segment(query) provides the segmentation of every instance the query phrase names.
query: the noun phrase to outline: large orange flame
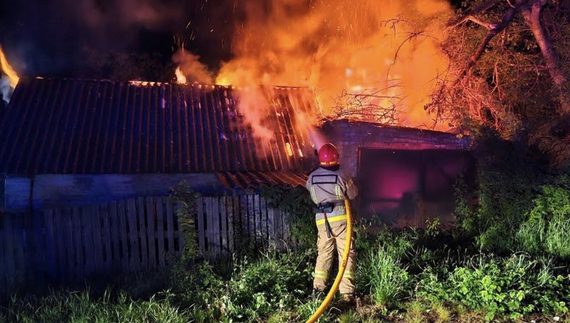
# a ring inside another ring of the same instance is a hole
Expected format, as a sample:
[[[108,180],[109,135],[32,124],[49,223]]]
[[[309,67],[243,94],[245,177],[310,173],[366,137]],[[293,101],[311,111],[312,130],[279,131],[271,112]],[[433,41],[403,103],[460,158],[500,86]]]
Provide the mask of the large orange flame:
[[[19,77],[8,61],[5,55],[1,45],[0,46],[0,67],[2,72],[7,76],[9,80],[10,86],[13,90],[16,86],[19,81]]]
[[[311,88],[316,96],[320,110],[319,117],[343,117],[413,127],[447,130],[447,125],[434,122],[434,117],[423,110],[437,82],[444,77],[448,66],[447,59],[438,46],[445,37],[443,23],[446,16],[451,10],[447,0],[407,0],[389,1],[367,0],[315,0],[307,7],[307,0],[270,0],[265,2],[247,1],[247,21],[237,32],[233,44],[235,59],[223,64],[215,83],[242,86],[263,84],[274,85],[306,86]]]

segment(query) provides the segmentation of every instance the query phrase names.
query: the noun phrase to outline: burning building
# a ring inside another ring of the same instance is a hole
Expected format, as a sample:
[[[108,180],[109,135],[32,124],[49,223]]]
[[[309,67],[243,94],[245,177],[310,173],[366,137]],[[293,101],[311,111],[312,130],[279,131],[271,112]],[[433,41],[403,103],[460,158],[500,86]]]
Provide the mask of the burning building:
[[[7,212],[101,203],[133,197],[167,195],[171,187],[184,180],[192,189],[207,195],[233,194],[272,185],[304,186],[307,174],[316,166],[314,150],[321,144],[305,124],[305,114],[314,109],[315,102],[307,88],[278,87],[255,89],[258,101],[263,97],[267,106],[263,113],[247,117],[237,101],[250,89],[237,89],[230,86],[97,80],[21,78],[0,124],[0,139],[4,144],[0,151],[0,170],[2,174],[2,206]],[[381,126],[373,123],[338,120],[325,123],[320,130],[326,138],[339,146],[342,163],[361,186],[362,206],[360,213],[366,217],[377,217],[393,224],[402,223],[420,225],[425,216],[449,216],[453,202],[452,186],[454,177],[463,170],[467,141],[452,134],[425,130]]]
[[[232,40],[232,59],[222,63],[216,76],[199,63],[199,57],[182,49],[173,56],[179,83],[135,82],[96,80],[24,78],[18,82],[0,125],[0,140],[5,144],[0,150],[0,172],[4,173],[2,206],[8,211],[100,202],[128,197],[166,194],[171,186],[184,179],[194,189],[207,194],[222,194],[239,189],[255,189],[267,185],[303,185],[307,174],[316,164],[314,150],[327,139],[340,147],[342,163],[362,187],[361,216],[377,216],[387,222],[420,225],[430,216],[451,216],[453,201],[453,179],[470,164],[467,155],[467,139],[448,132],[450,127],[424,110],[434,86],[447,76],[448,60],[438,47],[445,36],[442,28],[446,15],[451,12],[449,2],[442,0],[416,1],[270,1],[245,1],[239,11],[243,19]],[[313,136],[316,124],[324,139]]]
[[[69,205],[83,205],[136,196],[164,195],[180,181],[185,180],[192,189],[208,194],[220,193],[227,189],[255,189],[265,185],[302,185],[305,180],[304,172],[315,164],[313,149],[307,135],[295,129],[296,119],[292,104],[302,109],[311,109],[301,94],[307,89],[295,88],[272,88],[274,100],[267,103],[275,109],[272,114],[259,116],[259,120],[272,133],[263,133],[260,138],[250,122],[244,122],[244,116],[235,103],[231,87],[119,81],[22,78],[15,90],[0,127],[0,137],[4,144],[0,153],[0,167],[5,175],[4,182],[3,208],[12,211]]]

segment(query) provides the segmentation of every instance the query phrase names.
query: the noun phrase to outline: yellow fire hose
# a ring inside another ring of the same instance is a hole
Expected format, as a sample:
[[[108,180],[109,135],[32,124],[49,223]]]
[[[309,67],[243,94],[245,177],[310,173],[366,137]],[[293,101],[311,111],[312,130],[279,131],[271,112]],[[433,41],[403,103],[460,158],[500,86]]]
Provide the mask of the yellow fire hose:
[[[345,271],[350,251],[350,245],[352,242],[352,217],[350,207],[350,202],[345,199],[345,208],[347,216],[347,232],[345,246],[341,262],[340,261],[338,272],[334,282],[329,292],[317,310],[313,314],[305,323],[312,323],[316,322],[323,313],[326,308],[332,300],[338,289],[340,283]]]

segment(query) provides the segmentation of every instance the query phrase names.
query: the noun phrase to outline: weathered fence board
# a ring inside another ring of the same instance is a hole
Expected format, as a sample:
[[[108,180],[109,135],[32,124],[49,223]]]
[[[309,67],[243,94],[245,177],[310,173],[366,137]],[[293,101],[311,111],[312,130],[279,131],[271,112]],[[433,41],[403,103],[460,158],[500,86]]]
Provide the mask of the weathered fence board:
[[[178,206],[171,197],[149,197],[116,201],[108,204],[45,210],[33,213],[0,215],[0,291],[10,291],[14,288],[28,284],[81,282],[85,279],[133,271],[148,270],[164,267],[181,254],[185,242],[179,218],[187,215],[177,214]],[[283,212],[269,208],[262,197],[255,195],[240,195],[242,196],[197,197],[196,214],[192,214],[197,233],[197,245],[201,254],[207,258],[238,252],[246,243],[255,242],[259,244],[282,247],[288,231],[286,216]]]
[[[83,251],[83,245],[84,247],[83,239],[81,219],[81,214],[79,209],[73,209],[72,212],[73,232],[74,244],[74,252],[76,264],[75,276],[78,280],[83,278],[85,274],[85,257]]]
[[[120,237],[120,252],[119,256],[121,260],[120,265],[123,270],[126,270],[129,266],[128,252],[127,225],[125,203],[120,203],[117,207],[117,214],[119,219]]]
[[[136,218],[136,200],[129,200],[127,206],[127,226],[129,231],[128,238],[130,243],[128,256],[129,258],[129,269],[134,270],[139,270],[139,248]]]
[[[114,201],[109,204],[110,208],[109,213],[110,225],[110,234],[112,243],[111,248],[112,259],[111,268],[112,271],[119,271],[121,263],[121,237],[120,232],[121,226],[118,211],[117,201]]]
[[[205,204],[199,199],[196,204],[196,223],[197,227],[198,247],[201,251],[206,249],[206,237],[205,233],[207,228],[206,227],[206,215]]]
[[[168,247],[166,249],[168,257],[169,258],[175,254],[174,239],[174,224],[173,226],[174,218],[171,216],[167,216],[166,219],[167,223],[166,224],[166,230],[167,239],[166,239]],[[167,214],[173,214],[174,210],[172,204],[168,203],[166,205]]]
[[[111,240],[110,229],[109,205],[104,205],[100,207],[101,222],[102,226],[101,227],[102,249],[102,255],[104,267],[104,272],[111,272],[111,260],[112,262],[111,253],[111,244],[114,242]]]
[[[158,266],[163,268],[166,264],[165,257],[165,252],[162,252],[165,250],[164,243],[165,236],[164,231],[164,209],[163,200],[160,196],[156,200],[156,222],[157,230],[156,228],[157,242],[157,248]]]
[[[148,264],[149,268],[156,268],[156,258],[157,260],[156,251],[156,237],[155,222],[156,218],[155,209],[155,202],[152,198],[148,198],[146,204],[147,202],[146,212],[147,210],[147,218],[146,216],[147,224],[148,251],[149,256],[148,260],[149,262]]]
[[[13,242],[12,229],[12,225],[13,217],[6,217],[3,222],[4,252],[4,257],[3,265],[5,272],[5,283],[9,286],[14,284],[15,274],[15,265],[14,263],[15,259],[12,246]]]
[[[4,260],[4,261],[0,267],[0,286],[6,286],[8,285],[6,279],[8,274],[7,271],[7,266],[6,262],[8,257],[7,256],[6,251],[7,247],[6,246],[5,239],[7,239],[7,236],[0,236],[0,260]],[[10,218],[8,217],[0,217],[0,232],[4,233],[6,232],[5,228]]]
[[[140,243],[140,251],[139,256],[140,254],[141,264],[140,269],[144,270],[148,270],[148,252],[146,223],[146,219],[147,215],[144,208],[144,203],[143,198],[137,198],[137,214],[136,218],[137,222],[137,231]]]

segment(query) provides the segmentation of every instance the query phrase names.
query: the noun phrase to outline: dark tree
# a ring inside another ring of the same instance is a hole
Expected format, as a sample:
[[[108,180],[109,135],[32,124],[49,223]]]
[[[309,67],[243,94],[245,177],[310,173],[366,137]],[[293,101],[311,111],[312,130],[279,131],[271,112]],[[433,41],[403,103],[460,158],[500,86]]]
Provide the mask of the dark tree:
[[[472,130],[482,126],[489,126],[497,130],[505,137],[511,139],[524,137],[529,148],[536,148],[545,155],[552,165],[561,166],[569,162],[568,143],[570,139],[570,99],[569,84],[570,38],[570,0],[494,0],[490,1],[462,1],[457,10],[457,19],[449,23],[450,38],[443,45],[453,63],[447,78],[441,80],[440,86],[428,108],[455,119],[459,126]]]

